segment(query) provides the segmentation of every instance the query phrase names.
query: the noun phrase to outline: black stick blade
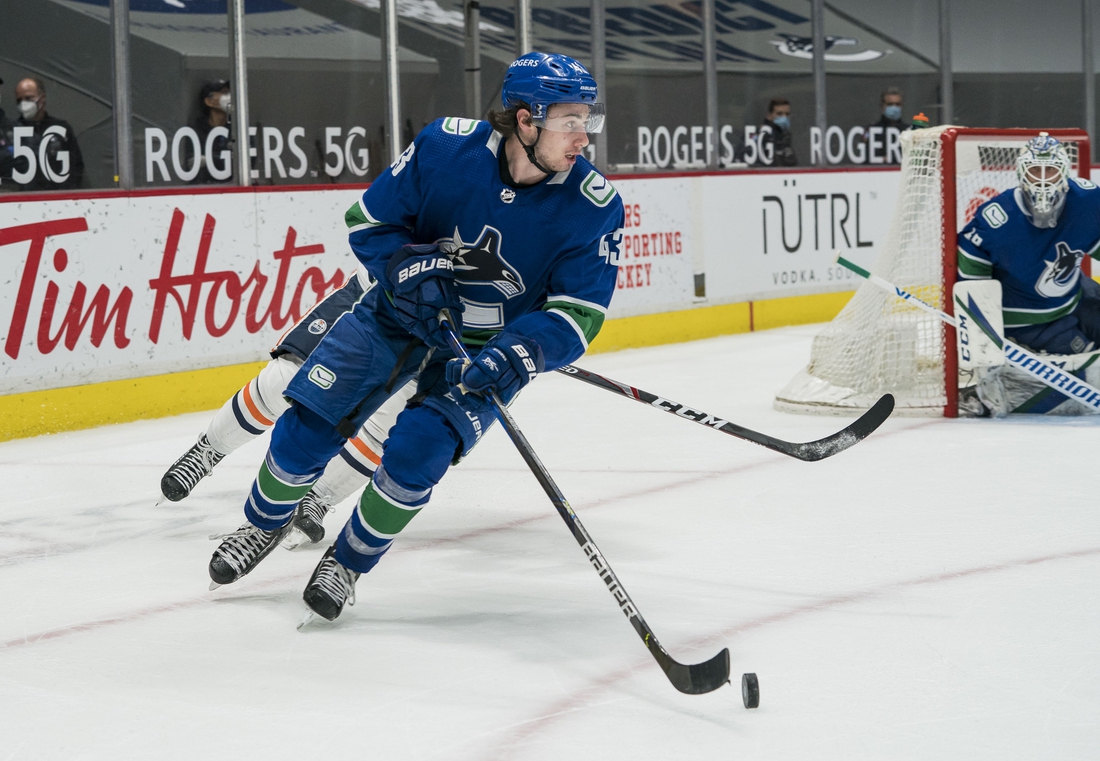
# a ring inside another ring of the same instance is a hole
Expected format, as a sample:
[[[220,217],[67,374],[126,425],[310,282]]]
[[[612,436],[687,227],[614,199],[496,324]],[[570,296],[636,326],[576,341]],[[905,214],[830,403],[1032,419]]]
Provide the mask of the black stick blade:
[[[724,648],[721,652],[706,662],[688,665],[681,664],[670,658],[667,663],[660,664],[674,687],[681,692],[687,694],[705,694],[713,691],[729,682],[730,667],[730,657],[728,648]]]
[[[834,434],[814,442],[790,444],[791,450],[786,453],[806,461],[819,461],[843,451],[860,442],[878,428],[892,413],[894,406],[894,397],[886,393],[866,412],[849,426]]]

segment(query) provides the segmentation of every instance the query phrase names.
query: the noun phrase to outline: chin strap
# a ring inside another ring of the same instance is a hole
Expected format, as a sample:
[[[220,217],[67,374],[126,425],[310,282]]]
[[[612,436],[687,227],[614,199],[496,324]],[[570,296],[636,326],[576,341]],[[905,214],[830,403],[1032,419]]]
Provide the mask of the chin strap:
[[[535,149],[541,137],[542,131],[542,127],[536,127],[537,131],[537,136],[535,141],[530,145],[525,144],[520,137],[518,130],[515,132],[518,141],[523,148],[530,162],[541,172],[548,175],[552,175],[556,173],[540,164],[535,155]]]

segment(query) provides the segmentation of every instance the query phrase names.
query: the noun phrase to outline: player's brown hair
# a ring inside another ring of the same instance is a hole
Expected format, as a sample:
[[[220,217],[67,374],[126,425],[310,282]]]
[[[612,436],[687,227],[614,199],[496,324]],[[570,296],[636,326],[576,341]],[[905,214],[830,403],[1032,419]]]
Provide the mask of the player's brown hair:
[[[490,110],[487,115],[487,119],[492,127],[499,132],[507,139],[516,133],[517,129],[517,114],[518,110],[522,109],[530,111],[530,106],[525,103],[521,103],[507,109],[501,110]]]

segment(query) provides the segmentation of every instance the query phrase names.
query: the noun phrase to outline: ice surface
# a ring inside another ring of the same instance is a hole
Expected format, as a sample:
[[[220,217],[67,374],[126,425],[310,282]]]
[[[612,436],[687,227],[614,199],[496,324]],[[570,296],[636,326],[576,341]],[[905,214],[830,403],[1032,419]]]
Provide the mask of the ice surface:
[[[207,413],[0,444],[0,474],[10,485],[0,516],[0,759],[63,758],[254,759],[340,757],[379,759],[1077,759],[1100,754],[1100,514],[1096,494],[1096,419],[983,421],[893,420],[858,446],[821,463],[802,463],[553,374],[534,383],[512,409],[516,418],[668,651],[682,662],[702,660],[729,646],[735,683],[707,696],[682,696],[667,683],[499,427],[445,480],[381,565],[358,583],[358,603],[332,625],[321,622],[300,633],[301,591],[324,546],[291,553],[279,550],[242,582],[207,593],[210,535],[239,526],[242,501],[267,445],[261,440],[229,457],[184,503],[155,506],[161,473],[207,425]],[[814,326],[585,358],[579,365],[789,441],[816,439],[843,426],[843,420],[773,412],[770,399],[806,360]],[[740,673],[759,673],[762,707],[750,712],[741,707]],[[348,516],[350,502],[326,521],[330,538]]]

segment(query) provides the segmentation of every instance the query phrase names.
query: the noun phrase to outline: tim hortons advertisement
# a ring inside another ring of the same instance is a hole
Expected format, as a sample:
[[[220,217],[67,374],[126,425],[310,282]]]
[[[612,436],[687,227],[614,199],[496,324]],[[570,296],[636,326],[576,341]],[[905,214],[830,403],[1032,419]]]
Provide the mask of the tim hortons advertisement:
[[[0,203],[0,253],[9,276],[0,283],[0,395],[257,361],[315,302],[354,273],[357,264],[348,247],[343,215],[362,190],[352,189],[140,194],[134,196],[23,201],[14,198]],[[719,304],[856,288],[851,274],[832,263],[835,249],[862,265],[871,265],[885,236],[897,191],[897,171],[724,174],[614,180],[624,204],[625,220],[615,258],[619,273],[609,316],[615,318]],[[706,297],[695,296],[696,276],[705,274]]]
[[[0,287],[0,395],[255,361],[325,293],[346,280],[357,266],[347,244],[343,215],[361,190],[316,192],[254,192],[0,203],[0,248],[9,276]]]

